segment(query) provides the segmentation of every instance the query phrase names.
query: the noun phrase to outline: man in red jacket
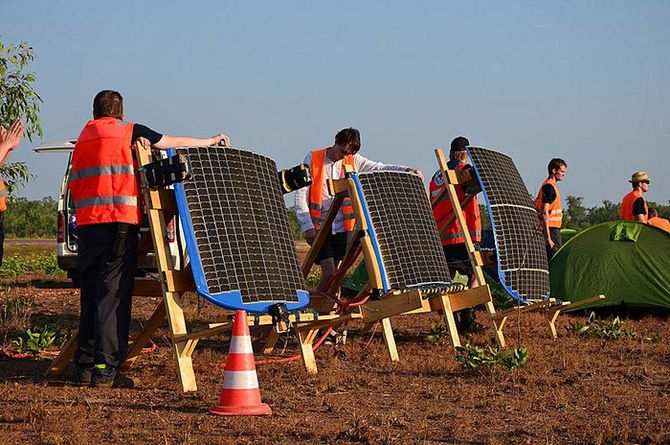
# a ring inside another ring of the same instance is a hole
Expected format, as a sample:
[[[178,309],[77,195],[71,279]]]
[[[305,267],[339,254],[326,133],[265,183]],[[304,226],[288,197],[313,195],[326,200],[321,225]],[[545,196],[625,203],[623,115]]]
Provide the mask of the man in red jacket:
[[[79,239],[77,265],[81,282],[80,302],[81,308],[77,351],[75,355],[78,381],[82,384],[109,387],[113,385],[133,385],[131,379],[117,380],[117,370],[123,362],[127,353],[132,291],[137,263],[138,233],[142,212],[141,194],[135,174],[137,166],[133,157],[132,142],[138,141],[162,150],[174,146],[215,145],[222,141],[229,145],[230,139],[222,133],[210,138],[199,138],[163,135],[143,125],[123,121],[123,98],[117,91],[103,90],[97,94],[93,102],[93,119],[86,124],[78,139],[73,152],[69,187],[75,203]]]

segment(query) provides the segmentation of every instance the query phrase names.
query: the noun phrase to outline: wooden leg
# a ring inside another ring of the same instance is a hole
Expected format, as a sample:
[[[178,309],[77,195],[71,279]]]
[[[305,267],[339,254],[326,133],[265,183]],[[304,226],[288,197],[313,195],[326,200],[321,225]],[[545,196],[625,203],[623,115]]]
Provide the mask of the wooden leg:
[[[488,301],[485,305],[490,318],[491,318],[492,323],[495,330],[496,340],[500,348],[504,348],[506,343],[504,338],[503,329],[506,319],[506,317],[501,320],[500,326],[493,317],[495,317],[495,309],[492,301]]]
[[[75,331],[70,339],[65,344],[62,348],[60,353],[44,374],[44,379],[52,375],[60,375],[73,359],[76,351],[78,347],[78,343],[77,339],[78,335],[78,331]]]
[[[306,369],[309,374],[317,374],[318,372],[314,355],[314,352],[312,348],[312,343],[317,331],[309,328],[305,328],[304,331],[299,327],[295,327],[294,331],[300,345],[303,363]],[[308,338],[312,338],[312,341],[309,341]]]
[[[452,341],[453,346],[457,347],[461,346],[460,340],[454,316],[449,299],[449,295],[441,295],[440,300],[446,323],[449,330]]]
[[[556,328],[555,323],[557,319],[560,314],[561,310],[560,309],[554,311],[550,314],[551,316],[549,320],[549,324],[552,335],[554,339],[557,339],[557,332]]]
[[[391,360],[396,362],[399,361],[399,357],[390,320],[390,318],[385,318],[381,320],[383,337],[387,345],[388,351],[390,355]]]
[[[272,327],[269,332],[268,337],[263,348],[262,353],[265,354],[270,354],[273,350],[279,338],[279,333]]]
[[[187,341],[175,343],[174,338],[178,335],[187,334],[186,322],[181,304],[179,293],[175,292],[166,292],[164,300],[169,325],[172,336],[173,347],[173,351],[181,384],[184,392],[197,391],[197,386],[195,376],[193,369],[191,355],[193,345]]]
[[[161,301],[154,311],[150,318],[147,322],[142,332],[132,345],[122,366],[126,368],[132,366],[141,353],[142,349],[148,342],[165,318],[166,314],[164,299]]]

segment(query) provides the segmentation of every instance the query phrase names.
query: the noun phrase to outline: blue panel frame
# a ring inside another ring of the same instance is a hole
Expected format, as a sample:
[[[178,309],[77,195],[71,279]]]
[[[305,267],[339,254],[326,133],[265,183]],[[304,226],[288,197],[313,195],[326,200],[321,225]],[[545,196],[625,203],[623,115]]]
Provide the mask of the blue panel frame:
[[[360,181],[356,173],[351,173],[350,176],[356,187],[357,195],[363,211],[368,229],[368,234],[370,238],[376,258],[376,260],[380,273],[383,286],[383,290],[385,293],[391,291],[386,269],[383,263],[378,241],[376,233],[373,226],[366,199],[365,198]]]
[[[478,170],[467,147],[466,148],[470,161],[470,163],[474,169],[485,201],[493,231],[493,235],[496,251],[499,252],[498,236],[497,236],[495,228],[495,222],[493,216],[491,205]],[[498,254],[496,254],[498,281],[511,298],[522,303],[528,303],[528,301],[523,297],[519,295],[506,283],[500,262]],[[547,294],[545,298],[549,298],[549,294]]]
[[[245,310],[252,313],[267,313],[271,307],[282,302],[275,301],[243,303],[241,291],[237,290],[213,294],[209,292],[204,273],[194,234],[194,230],[183,184],[175,183],[174,188],[177,205],[181,222],[186,240],[186,245],[189,256],[197,294],[213,304],[232,310]],[[289,310],[296,310],[305,307],[309,302],[309,293],[305,290],[296,290],[298,302],[284,302]],[[171,148],[167,152],[169,157],[177,154],[175,149]]]

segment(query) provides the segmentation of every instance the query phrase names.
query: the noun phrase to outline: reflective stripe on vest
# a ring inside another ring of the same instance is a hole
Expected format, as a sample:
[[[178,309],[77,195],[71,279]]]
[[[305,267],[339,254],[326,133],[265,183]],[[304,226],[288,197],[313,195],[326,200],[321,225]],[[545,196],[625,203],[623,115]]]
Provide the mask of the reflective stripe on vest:
[[[548,204],[548,208],[549,214],[547,219],[549,228],[560,228],[562,225],[562,217],[561,198],[559,190],[554,179],[548,177],[542,184],[537,196],[534,201],[534,206],[539,212],[543,212],[544,203],[542,201],[543,194],[542,189],[547,184],[551,184],[555,192],[556,197],[552,203]]]
[[[645,199],[644,201],[642,192],[638,190],[634,190],[629,193],[623,198],[619,213],[621,218],[631,221],[638,221],[637,217],[633,214],[633,210],[635,201],[639,198],[643,199],[645,211],[645,215],[643,215],[642,222],[648,222],[648,206]]]
[[[323,186],[325,182],[325,162],[326,148],[318,150],[311,151],[311,165],[310,170],[313,180],[308,192],[309,200],[308,206],[315,229],[318,229],[326,216],[323,211]],[[352,204],[350,198],[346,197],[343,202],[340,211],[343,215],[345,231],[352,231],[355,225],[355,218]],[[355,164],[353,155],[347,155],[342,159],[341,177],[345,177],[345,165],[350,166],[355,172]]]
[[[131,146],[133,124],[107,117],[88,122],[80,134],[73,152],[69,186],[75,205],[78,225],[121,222],[133,224],[139,224],[141,217],[140,202],[140,193],[135,174],[135,169]]]
[[[436,204],[432,211],[437,224],[441,232],[441,240],[443,246],[459,244],[465,243],[465,238],[463,234],[457,218],[446,230],[442,231],[443,226],[453,216],[453,208],[450,200],[446,194],[445,194],[442,200]],[[481,220],[479,208],[476,197],[475,197],[462,209],[468,231],[473,242],[481,242]],[[439,169],[434,175],[430,183],[430,194],[433,198],[439,195],[446,186],[443,180],[442,172]],[[457,196],[460,202],[464,200],[466,195],[461,186],[457,185],[455,187]],[[467,164],[461,161],[455,168],[455,170],[464,170]]]
[[[133,166],[125,165],[111,165],[109,166],[103,166],[91,167],[81,170],[72,172],[70,176],[70,181],[81,179],[93,176],[117,174],[118,175],[134,175],[134,170]]]

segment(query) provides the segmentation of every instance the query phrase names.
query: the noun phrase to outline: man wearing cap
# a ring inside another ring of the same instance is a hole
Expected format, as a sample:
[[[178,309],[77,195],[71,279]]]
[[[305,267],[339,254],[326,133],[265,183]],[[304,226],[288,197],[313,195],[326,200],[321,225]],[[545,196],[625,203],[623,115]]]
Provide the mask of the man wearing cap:
[[[620,218],[636,222],[648,223],[648,207],[646,201],[642,195],[648,191],[651,180],[645,171],[639,171],[634,173],[629,181],[634,189],[624,196],[620,209]]]
[[[456,272],[468,277],[468,287],[471,288],[479,286],[465,243],[464,233],[457,220],[453,221],[449,226],[443,229],[452,217],[453,213],[453,208],[449,199],[443,199],[433,207],[434,217],[440,230],[442,244],[449,268],[451,276],[455,276]],[[467,137],[459,136],[452,141],[447,165],[449,169],[462,171],[472,169],[471,165],[467,164],[468,156],[466,148],[469,144]],[[463,213],[470,236],[477,250],[481,241],[481,218],[476,196],[463,208]],[[477,326],[474,321],[474,310],[470,308],[459,312],[458,322],[460,330],[474,330]],[[445,186],[441,169],[437,170],[430,182],[430,191],[431,199],[435,199],[441,193]],[[456,185],[456,191],[459,201],[463,202],[467,194],[463,187]]]
[[[548,173],[548,177],[543,183],[534,202],[534,206],[537,211],[543,226],[543,232],[545,237],[547,254],[550,260],[560,247],[562,243],[560,232],[562,224],[562,210],[560,193],[556,183],[562,181],[567,171],[567,163],[563,160],[559,158],[553,158],[547,166]]]

